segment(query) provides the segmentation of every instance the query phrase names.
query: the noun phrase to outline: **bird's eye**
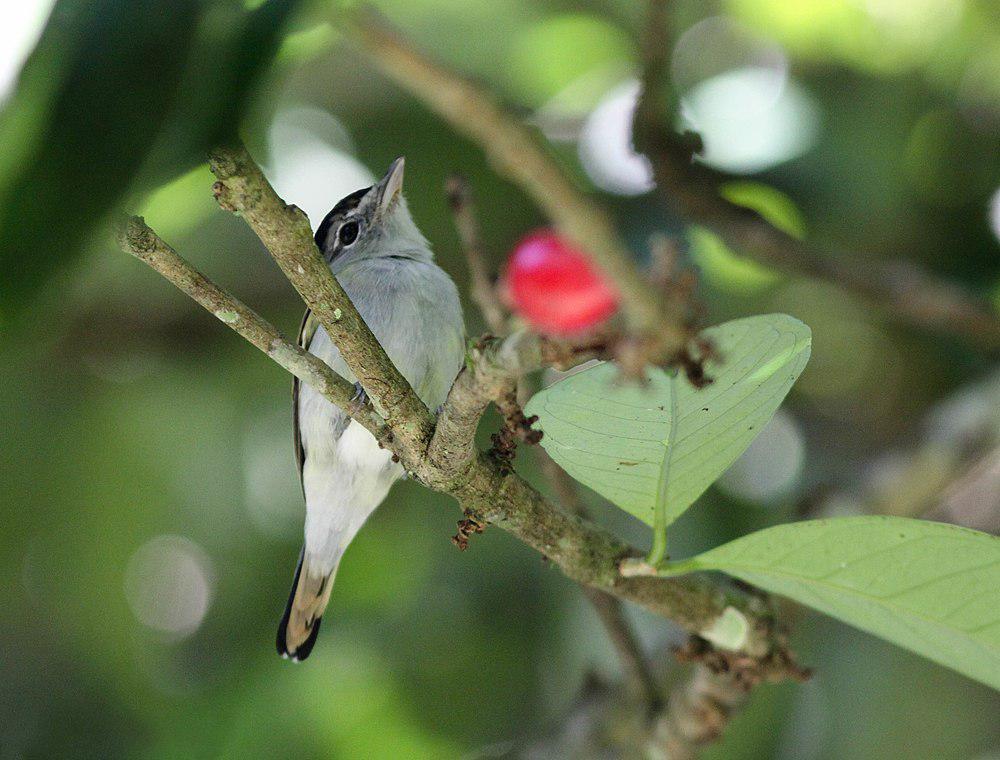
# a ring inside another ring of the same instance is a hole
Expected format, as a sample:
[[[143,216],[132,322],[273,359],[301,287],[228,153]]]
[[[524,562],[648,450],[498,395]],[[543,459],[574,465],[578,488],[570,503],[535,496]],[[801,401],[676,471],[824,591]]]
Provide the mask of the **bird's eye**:
[[[357,222],[353,221],[345,222],[339,229],[338,236],[340,243],[344,246],[349,246],[355,242],[359,233],[359,226]]]

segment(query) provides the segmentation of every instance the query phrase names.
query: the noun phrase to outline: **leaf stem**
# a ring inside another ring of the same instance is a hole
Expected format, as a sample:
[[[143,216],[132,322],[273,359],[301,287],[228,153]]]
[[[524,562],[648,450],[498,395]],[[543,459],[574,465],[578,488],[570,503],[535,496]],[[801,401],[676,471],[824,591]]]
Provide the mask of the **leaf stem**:
[[[647,557],[646,562],[650,565],[657,568],[668,559],[667,550],[667,539],[666,526],[660,518],[660,510],[658,509],[654,517],[653,540],[651,551]]]
[[[667,561],[657,564],[657,577],[663,578],[683,575],[703,569],[695,559],[687,559],[673,562]]]

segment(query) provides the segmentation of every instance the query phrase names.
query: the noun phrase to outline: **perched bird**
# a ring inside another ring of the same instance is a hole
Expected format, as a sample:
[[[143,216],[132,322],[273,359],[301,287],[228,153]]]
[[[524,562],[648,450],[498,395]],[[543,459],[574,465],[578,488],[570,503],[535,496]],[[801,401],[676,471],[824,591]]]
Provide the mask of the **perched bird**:
[[[414,222],[402,193],[404,159],[398,157],[378,184],[352,193],[336,204],[319,226],[314,239],[336,277],[393,362],[429,409],[437,409],[444,401],[464,359],[464,325],[458,293],[450,277],[434,263],[429,245]],[[287,606],[277,634],[277,649],[280,655],[300,662],[312,651],[340,560],[360,528],[405,471],[366,429],[307,385],[295,381],[293,388],[294,440],[306,507],[304,541]],[[298,343],[356,385],[357,399],[363,402],[367,397],[323,327],[306,311]]]

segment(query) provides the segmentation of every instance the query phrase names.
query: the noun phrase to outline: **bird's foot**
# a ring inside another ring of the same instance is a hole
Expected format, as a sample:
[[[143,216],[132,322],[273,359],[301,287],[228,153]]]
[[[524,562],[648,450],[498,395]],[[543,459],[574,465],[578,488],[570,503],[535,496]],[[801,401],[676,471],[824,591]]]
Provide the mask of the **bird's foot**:
[[[354,388],[355,392],[350,401],[349,412],[352,416],[358,414],[369,402],[369,397],[360,382],[354,382]]]

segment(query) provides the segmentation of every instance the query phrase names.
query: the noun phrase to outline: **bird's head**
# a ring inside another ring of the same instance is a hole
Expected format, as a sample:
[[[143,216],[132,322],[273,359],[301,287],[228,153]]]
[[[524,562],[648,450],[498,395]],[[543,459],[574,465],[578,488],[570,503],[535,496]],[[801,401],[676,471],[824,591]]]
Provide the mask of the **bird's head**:
[[[429,260],[431,255],[427,242],[413,221],[402,193],[405,162],[401,156],[394,161],[383,178],[372,186],[358,190],[339,201],[319,225],[315,237],[317,245],[327,261],[339,270],[356,261],[384,257],[410,258],[420,260]]]

